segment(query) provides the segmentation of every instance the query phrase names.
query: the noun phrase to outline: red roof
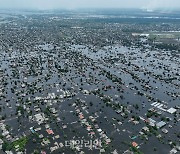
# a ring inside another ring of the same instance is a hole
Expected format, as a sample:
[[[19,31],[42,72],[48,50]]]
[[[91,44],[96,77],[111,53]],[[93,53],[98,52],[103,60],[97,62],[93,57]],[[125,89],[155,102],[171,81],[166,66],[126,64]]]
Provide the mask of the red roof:
[[[46,130],[48,134],[54,134],[53,130],[49,129]]]
[[[139,146],[138,145],[136,142],[132,142],[132,146],[135,147]]]

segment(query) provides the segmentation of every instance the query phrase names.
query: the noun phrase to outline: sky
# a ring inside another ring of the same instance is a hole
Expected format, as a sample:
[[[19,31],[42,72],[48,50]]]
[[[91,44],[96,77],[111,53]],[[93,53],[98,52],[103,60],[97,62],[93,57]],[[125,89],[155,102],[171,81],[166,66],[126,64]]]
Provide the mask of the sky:
[[[52,9],[65,8],[69,9],[84,8],[134,8],[147,9],[166,8],[172,9],[173,8],[180,8],[180,0],[0,0],[0,8],[24,8],[43,9]]]

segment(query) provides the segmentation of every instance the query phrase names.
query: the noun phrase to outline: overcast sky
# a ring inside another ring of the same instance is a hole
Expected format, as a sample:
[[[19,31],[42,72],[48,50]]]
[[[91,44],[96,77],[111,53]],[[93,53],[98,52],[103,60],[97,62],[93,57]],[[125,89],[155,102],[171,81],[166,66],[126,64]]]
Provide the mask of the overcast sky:
[[[44,9],[48,9],[67,8],[71,9],[76,8],[145,8],[149,9],[160,8],[180,8],[180,0],[0,0],[0,8],[29,8]]]

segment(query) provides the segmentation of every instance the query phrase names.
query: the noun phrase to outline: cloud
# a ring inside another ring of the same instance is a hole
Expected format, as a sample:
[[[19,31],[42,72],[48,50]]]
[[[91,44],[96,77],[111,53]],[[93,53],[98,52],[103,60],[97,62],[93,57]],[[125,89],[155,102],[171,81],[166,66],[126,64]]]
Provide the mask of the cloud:
[[[172,8],[176,8],[180,7],[180,0],[151,0],[151,2],[150,0],[146,6],[146,8],[151,9],[160,8],[164,7],[162,8],[170,8],[168,9]]]

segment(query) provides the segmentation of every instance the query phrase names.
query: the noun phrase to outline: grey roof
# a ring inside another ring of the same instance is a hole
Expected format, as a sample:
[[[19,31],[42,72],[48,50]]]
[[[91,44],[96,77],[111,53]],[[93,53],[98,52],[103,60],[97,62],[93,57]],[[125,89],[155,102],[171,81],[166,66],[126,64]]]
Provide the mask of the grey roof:
[[[155,125],[159,128],[160,128],[166,125],[166,122],[162,121],[158,123]]]

